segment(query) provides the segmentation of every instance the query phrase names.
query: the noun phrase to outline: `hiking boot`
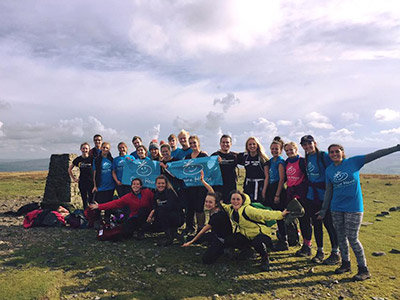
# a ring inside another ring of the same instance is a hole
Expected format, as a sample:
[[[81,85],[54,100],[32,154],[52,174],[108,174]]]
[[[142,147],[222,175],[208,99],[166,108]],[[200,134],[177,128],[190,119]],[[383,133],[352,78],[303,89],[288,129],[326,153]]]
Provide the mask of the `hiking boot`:
[[[308,246],[303,244],[302,248],[298,250],[295,254],[296,257],[304,257],[311,256],[311,247]]]
[[[289,245],[287,241],[282,240],[278,240],[278,241],[274,248],[274,251],[284,251],[289,250]]]
[[[261,271],[265,272],[270,271],[270,268],[268,256],[264,256],[261,261],[260,267],[259,265]]]
[[[340,263],[341,259],[339,253],[336,253],[332,252],[329,257],[325,260],[323,262],[324,265],[335,265]]]
[[[334,271],[336,275],[337,274],[342,274],[346,272],[350,272],[351,270],[351,268],[350,261],[342,261],[342,262],[341,266]]]
[[[363,281],[367,279],[371,278],[371,276],[369,271],[367,267],[367,266],[360,267],[359,265],[358,270],[358,272],[352,279],[356,281]]]
[[[324,258],[324,254],[323,251],[317,251],[316,255],[312,258],[311,262],[317,264],[322,264]]]

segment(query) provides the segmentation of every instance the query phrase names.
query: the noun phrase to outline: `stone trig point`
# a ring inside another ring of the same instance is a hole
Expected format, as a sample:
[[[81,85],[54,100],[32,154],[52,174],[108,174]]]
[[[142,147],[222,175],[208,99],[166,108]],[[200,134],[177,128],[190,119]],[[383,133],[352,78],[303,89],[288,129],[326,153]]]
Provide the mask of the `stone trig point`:
[[[78,184],[72,181],[68,173],[69,166],[77,155],[75,154],[52,154],[50,159],[49,170],[47,178],[43,200],[41,204],[42,208],[51,209],[57,209],[60,205],[68,209],[75,208],[81,208],[82,204],[81,198],[79,194]],[[77,171],[79,175],[79,171]]]

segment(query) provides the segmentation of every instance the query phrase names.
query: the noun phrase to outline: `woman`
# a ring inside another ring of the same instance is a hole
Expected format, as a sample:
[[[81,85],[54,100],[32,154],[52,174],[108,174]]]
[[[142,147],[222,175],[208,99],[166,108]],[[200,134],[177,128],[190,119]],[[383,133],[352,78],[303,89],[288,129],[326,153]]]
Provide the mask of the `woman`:
[[[136,149],[136,154],[138,157],[138,159],[144,159],[148,158],[147,154],[148,152],[145,146],[143,145],[139,145]]]
[[[93,159],[89,155],[90,147],[89,143],[85,143],[81,144],[80,149],[82,154],[78,157],[73,160],[72,164],[68,167],[68,172],[73,181],[78,183],[78,185],[82,200],[84,210],[88,205],[88,204],[92,202],[93,194],[92,195],[93,183],[93,176],[92,165]],[[72,171],[74,167],[78,167],[80,171],[79,179],[75,176]]]
[[[149,188],[143,188],[142,182],[140,178],[136,178],[132,180],[131,187],[131,192],[118,199],[106,203],[100,204],[95,203],[88,206],[93,210],[97,209],[102,210],[120,209],[125,207],[129,207],[130,212],[129,217],[123,224],[123,236],[127,238],[132,236],[135,231],[138,231],[137,238],[139,239],[143,239],[144,233],[142,226],[145,224],[147,217],[152,209],[153,205],[153,201],[154,195]]]
[[[128,149],[126,143],[122,142],[121,141],[118,145],[119,156],[114,159],[113,162],[113,167],[112,174],[113,178],[116,183],[116,189],[119,197],[121,197],[127,194],[131,191],[129,185],[123,185],[122,183],[123,169]]]
[[[336,275],[351,271],[350,264],[350,259],[348,247],[348,241],[357,259],[358,269],[358,273],[352,278],[357,281],[365,280],[371,277],[370,273],[367,266],[363,247],[358,238],[359,230],[361,225],[363,214],[363,201],[359,175],[359,170],[367,163],[379,158],[400,150],[400,144],[393,147],[384,149],[368,154],[346,158],[343,146],[337,144],[333,144],[328,147],[329,156],[333,162],[326,170],[326,187],[325,196],[322,209],[319,213],[320,218],[324,218],[329,208],[332,215],[333,224],[337,233],[342,262],[341,266],[335,270]]]
[[[165,231],[166,239],[158,244],[164,246],[171,245],[177,233],[177,228],[183,225],[184,217],[183,210],[177,195],[164,175],[161,175],[156,178],[156,190],[154,196],[154,206],[147,218],[147,222],[153,225],[151,226],[157,230]]]
[[[172,156],[171,148],[169,144],[162,144],[160,148],[162,157],[162,161],[160,162],[161,174],[167,177],[168,180],[171,184],[174,189],[178,194],[179,197],[181,194],[182,189],[184,185],[183,181],[177,178],[171,174],[168,170],[168,165],[166,165],[170,162],[178,161],[180,160]]]
[[[238,164],[244,165],[246,172],[244,182],[244,192],[250,196],[251,201],[256,202],[260,202],[262,199],[262,191],[265,178],[264,165],[268,160],[268,156],[266,155],[263,147],[260,143],[257,138],[253,137],[249,137],[246,142],[245,147],[246,151],[238,154]]]
[[[215,193],[213,189],[204,179],[204,173],[202,170],[200,178],[207,191],[204,208],[210,213],[210,217],[209,221],[192,240],[183,244],[182,247],[187,247],[200,240],[208,242],[208,247],[202,258],[203,264],[213,264],[224,252],[224,242],[227,237],[232,234],[232,227],[228,216],[219,204],[219,196]]]
[[[287,182],[287,202],[295,198],[304,206],[306,196],[308,187],[307,184],[306,167],[304,158],[298,154],[298,145],[294,142],[289,142],[284,145],[284,149],[288,157],[285,163],[285,170]],[[310,218],[304,216],[299,219],[301,232],[303,239],[303,246],[295,254],[295,256],[300,257],[311,256],[311,238],[312,230],[310,222]]]
[[[162,157],[159,150],[159,146],[157,142],[156,141],[152,141],[149,146],[150,156],[152,160],[161,161],[162,159]]]
[[[250,246],[254,247],[261,257],[261,262],[260,267],[262,271],[269,271],[269,260],[267,248],[272,248],[272,242],[269,236],[270,230],[264,223],[269,220],[282,220],[289,212],[286,210],[282,211],[271,211],[257,208],[250,206],[250,200],[249,196],[238,191],[232,191],[231,196],[231,204],[225,204],[221,202],[222,207],[228,214],[232,224],[234,233],[226,238],[225,243],[226,247],[238,248],[242,250]]]
[[[199,232],[203,227],[205,223],[204,204],[205,197],[207,192],[205,188],[200,186],[196,186],[194,187],[190,187],[185,190],[186,206],[186,227],[185,231],[188,233],[194,232],[194,216],[196,216],[197,232]],[[192,159],[204,157],[208,157],[207,153],[200,150],[200,142],[198,136],[193,135],[189,137],[189,143],[192,153],[186,155],[184,159]]]
[[[265,177],[264,186],[262,192],[263,200],[264,198],[263,204],[270,207],[274,210],[278,210],[282,211],[286,208],[287,202],[286,190],[284,184],[286,178],[285,169],[285,162],[282,156],[283,146],[284,144],[280,137],[275,137],[270,146],[272,157],[265,165]],[[288,250],[289,245],[286,226],[283,220],[277,220],[279,235],[278,244],[275,246],[275,250],[282,251]]]
[[[325,170],[332,162],[327,153],[318,149],[317,144],[312,135],[307,135],[302,137],[300,143],[305,152],[306,169],[308,181],[308,189],[306,199],[303,204],[306,212],[304,217],[311,221],[310,223],[314,229],[314,234],[317,246],[317,252],[315,256],[311,261],[318,264],[323,263],[329,265],[334,265],[340,263],[340,258],[338,246],[337,235],[332,223],[332,218],[329,212],[326,215],[323,221],[317,219],[317,214],[321,209],[325,192]],[[329,236],[331,244],[331,255],[324,261],[323,242],[323,232],[322,223],[324,224]]]
[[[103,142],[101,149],[101,154],[95,159],[93,163],[94,179],[94,186],[92,192],[96,194],[96,202],[101,203],[105,203],[111,201],[113,197],[115,187],[115,183],[112,174],[112,170],[113,160],[112,156],[110,152],[110,144],[107,142]],[[106,212],[104,221],[109,224],[110,213]]]

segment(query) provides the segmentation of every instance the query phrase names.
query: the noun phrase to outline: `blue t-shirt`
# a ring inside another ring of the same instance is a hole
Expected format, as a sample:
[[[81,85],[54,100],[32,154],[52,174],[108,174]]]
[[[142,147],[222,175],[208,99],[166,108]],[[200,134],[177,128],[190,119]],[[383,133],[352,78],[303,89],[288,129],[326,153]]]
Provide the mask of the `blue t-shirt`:
[[[268,183],[271,184],[279,181],[280,180],[279,171],[279,166],[281,163],[284,167],[285,165],[285,161],[282,156],[278,156],[276,159],[276,161],[274,157],[270,159],[267,163],[267,166],[269,166],[269,178]]]
[[[348,212],[363,212],[363,200],[359,176],[359,170],[365,165],[365,155],[361,155],[345,159],[344,158],[340,165],[336,166],[332,163],[326,170],[326,183],[331,183],[333,186],[333,194],[331,204],[331,211]]]
[[[101,181],[100,185],[97,186],[98,191],[104,191],[111,190],[115,188],[115,181],[113,180],[112,173],[113,163],[107,158],[102,157],[101,168]],[[95,161],[94,163],[93,161],[93,170],[96,171]]]
[[[132,156],[136,159],[139,159],[139,157],[136,150],[134,152],[130,153],[130,156]]]
[[[123,170],[125,160],[127,155],[123,156],[119,156],[115,158],[114,157],[113,164],[113,170],[116,174],[117,175],[117,179],[120,181],[122,180]]]
[[[176,148],[175,150],[171,151],[171,157],[178,158],[179,160],[178,156],[179,158],[181,151],[182,153],[182,149],[180,148]]]
[[[320,182],[325,183],[325,171],[328,166],[333,162],[329,157],[329,155],[325,152],[318,152],[320,153],[315,152],[314,154],[309,154],[307,157],[307,164],[306,168],[308,180],[313,183]],[[325,191],[326,190],[317,188],[318,196],[319,200],[323,202]],[[307,199],[314,200],[314,193],[312,187],[308,187]],[[321,161],[322,158],[324,162]]]
[[[180,151],[175,157],[174,155],[174,157],[181,160],[182,160],[183,158],[184,160],[187,155],[192,153],[192,150],[193,149],[189,148],[185,150],[184,150],[180,148],[179,147]]]

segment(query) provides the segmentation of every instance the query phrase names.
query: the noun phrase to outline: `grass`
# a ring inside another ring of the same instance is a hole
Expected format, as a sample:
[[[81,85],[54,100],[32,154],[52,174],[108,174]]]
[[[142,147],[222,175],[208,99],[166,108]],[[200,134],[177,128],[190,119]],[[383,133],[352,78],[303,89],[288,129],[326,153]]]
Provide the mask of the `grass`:
[[[182,249],[179,244],[168,247],[156,247],[157,236],[147,238],[142,241],[129,240],[117,243],[97,241],[93,230],[75,230],[67,228],[36,228],[25,230],[20,226],[9,226],[5,221],[0,223],[0,299],[96,299],[163,299],[340,299],[371,299],[375,297],[390,299],[400,299],[399,284],[400,255],[389,253],[392,248],[400,249],[400,212],[391,212],[389,217],[381,217],[382,221],[376,221],[376,214],[399,204],[397,198],[400,193],[400,176],[362,176],[362,185],[364,193],[365,211],[364,220],[374,224],[361,228],[360,239],[364,246],[372,278],[364,282],[358,283],[349,280],[353,274],[333,275],[334,266],[312,266],[307,258],[296,258],[292,255],[297,249],[271,254],[274,259],[271,272],[259,272],[257,266],[260,260],[256,257],[245,261],[230,261],[227,257],[223,257],[214,265],[206,266],[201,263],[201,255],[205,249],[201,245]],[[45,177],[42,173],[27,173],[16,176],[0,174],[1,181],[0,204],[6,200],[5,196],[14,195],[20,197],[27,197],[40,188],[43,194]],[[20,184],[18,192],[4,192],[3,187],[11,186],[18,179]],[[384,251],[386,255],[379,257],[371,256],[374,251]],[[329,242],[325,233],[325,253],[329,252]],[[355,272],[355,259],[352,255],[353,268]]]

